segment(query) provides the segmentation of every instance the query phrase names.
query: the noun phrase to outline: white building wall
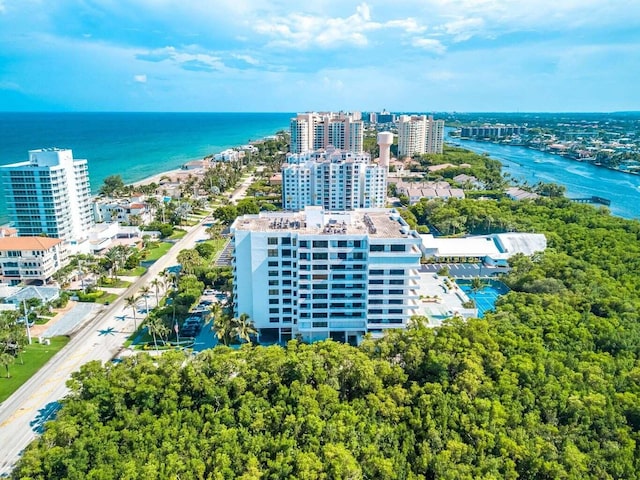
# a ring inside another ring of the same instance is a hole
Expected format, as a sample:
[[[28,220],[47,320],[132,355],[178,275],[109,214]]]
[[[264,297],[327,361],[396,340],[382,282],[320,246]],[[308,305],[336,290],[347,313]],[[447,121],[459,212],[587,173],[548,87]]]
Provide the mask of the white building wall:
[[[282,166],[283,187],[282,192],[283,206],[284,210],[298,210],[310,205],[321,206],[328,210],[353,210],[357,208],[384,207],[386,199],[386,182],[388,167],[371,164],[369,154],[357,154],[335,150],[328,150],[288,156],[287,163]]]
[[[380,334],[388,328],[404,328],[417,307],[417,280],[421,253],[419,236],[409,231],[408,227],[396,211],[384,210],[407,235],[388,238],[365,232],[348,234],[344,225],[352,225],[352,215],[356,215],[360,223],[363,211],[338,214],[325,212],[312,206],[307,212],[305,224],[311,227],[327,225],[324,232],[312,233],[291,226],[281,219],[295,218],[295,213],[273,213],[241,217],[231,226],[234,246],[234,315],[248,313],[262,335],[271,334],[271,340],[286,341],[300,334],[305,341],[314,341],[332,337],[338,340],[359,343],[365,333]],[[253,231],[237,227],[245,222],[259,218],[280,219],[280,228],[267,231]]]
[[[1,166],[8,211],[21,236],[36,236],[44,233],[51,237],[60,238],[72,244],[80,242],[88,237],[88,232],[93,223],[89,178],[86,160],[73,160],[72,150],[47,149],[29,151],[29,161]]]

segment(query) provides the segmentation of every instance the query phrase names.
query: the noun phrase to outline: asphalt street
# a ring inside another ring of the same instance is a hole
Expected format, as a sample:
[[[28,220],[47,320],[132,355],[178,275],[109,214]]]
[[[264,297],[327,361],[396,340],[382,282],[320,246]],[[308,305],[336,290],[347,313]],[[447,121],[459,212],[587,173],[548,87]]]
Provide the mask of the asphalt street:
[[[8,476],[24,448],[42,431],[44,423],[53,417],[59,405],[58,401],[68,393],[66,383],[72,372],[77,371],[83,364],[95,360],[102,362],[110,361],[121,349],[126,340],[134,330],[134,320],[131,308],[126,307],[124,299],[131,295],[138,295],[141,287],[150,283],[165,268],[177,263],[177,255],[181,250],[193,248],[198,240],[208,238],[202,221],[196,226],[188,228],[188,232],[183,238],[176,242],[168,252],[151,266],[145,274],[137,280],[114,302],[109,306],[93,312],[94,317],[85,321],[83,327],[74,334],[68,344],[28,381],[8,399],[0,405],[0,476]],[[149,307],[155,306],[155,294],[149,297]],[[233,196],[247,188],[243,183]],[[136,323],[139,325],[144,315],[137,315]]]

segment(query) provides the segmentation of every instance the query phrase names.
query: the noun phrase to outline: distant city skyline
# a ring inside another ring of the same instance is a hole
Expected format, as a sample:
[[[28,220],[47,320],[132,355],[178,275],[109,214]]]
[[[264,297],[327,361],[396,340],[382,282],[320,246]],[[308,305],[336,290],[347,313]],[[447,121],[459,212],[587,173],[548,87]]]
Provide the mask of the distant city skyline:
[[[529,0],[409,0],[394,4],[377,0],[307,2],[252,0],[215,2],[215,7],[198,0],[127,0],[122,2],[71,0],[0,0],[0,111],[275,111],[290,112],[340,110],[414,112],[458,111],[465,112],[600,112],[640,110],[640,91],[636,87],[640,64],[640,2],[599,0]]]

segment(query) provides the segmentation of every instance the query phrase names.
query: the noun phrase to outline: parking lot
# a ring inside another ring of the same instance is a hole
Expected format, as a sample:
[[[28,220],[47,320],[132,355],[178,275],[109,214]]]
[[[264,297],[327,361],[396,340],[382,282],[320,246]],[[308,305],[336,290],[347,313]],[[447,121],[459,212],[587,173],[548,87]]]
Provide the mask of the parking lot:
[[[464,278],[485,277],[489,277],[508,272],[510,269],[507,267],[499,267],[487,266],[483,264],[467,263],[435,263],[433,264],[423,264],[420,271],[423,273],[436,273],[445,268],[449,269],[449,274],[454,278]]]

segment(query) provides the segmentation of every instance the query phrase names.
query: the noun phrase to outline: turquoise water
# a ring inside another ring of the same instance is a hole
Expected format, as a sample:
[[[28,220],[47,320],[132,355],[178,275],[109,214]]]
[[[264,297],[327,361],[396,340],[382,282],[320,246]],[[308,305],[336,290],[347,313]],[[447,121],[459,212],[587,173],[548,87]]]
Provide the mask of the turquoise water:
[[[512,146],[447,137],[447,141],[478,153],[487,153],[492,158],[499,160],[503,166],[503,173],[507,173],[513,178],[526,181],[532,185],[540,182],[560,184],[566,187],[566,197],[573,198],[600,196],[611,200],[610,210],[612,214],[629,219],[640,219],[640,176],[620,172],[568,159],[555,155],[524,147]],[[447,128],[447,132],[452,130]]]
[[[27,160],[27,150],[50,147],[68,148],[73,150],[74,157],[88,160],[91,186],[94,193],[99,189],[105,177],[118,173],[127,184],[167,170],[177,168],[187,161],[195,159],[274,134],[280,130],[288,130],[291,113],[0,113],[0,164],[8,164]],[[8,221],[4,202],[0,197],[0,224]]]
[[[495,308],[495,304],[500,295],[508,294],[509,288],[501,282],[494,280],[485,281],[485,285],[481,290],[474,292],[471,286],[471,282],[468,280],[456,280],[456,282],[460,287],[470,298],[474,300],[478,309],[478,317],[483,318],[485,312],[493,310]]]

